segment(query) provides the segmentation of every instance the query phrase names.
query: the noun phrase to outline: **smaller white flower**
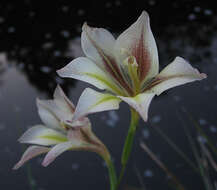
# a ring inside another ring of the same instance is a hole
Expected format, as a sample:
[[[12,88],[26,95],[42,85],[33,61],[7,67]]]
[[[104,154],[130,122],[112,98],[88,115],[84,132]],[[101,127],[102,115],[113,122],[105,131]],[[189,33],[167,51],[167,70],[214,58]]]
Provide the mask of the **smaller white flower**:
[[[72,122],[73,115],[75,110],[75,106],[72,103],[66,96],[60,87],[58,85],[54,93],[54,99],[50,100],[37,100],[38,114],[45,125],[38,125],[34,126],[26,131],[21,137],[18,142],[22,143],[33,144],[24,153],[19,162],[15,165],[13,169],[18,169],[26,162],[32,158],[41,154],[47,153],[43,161],[42,165],[45,166],[49,165],[58,156],[64,152],[68,150],[85,150],[95,152],[99,154],[106,159],[110,159],[110,156],[106,148],[102,142],[94,135],[91,129],[91,123],[87,117],[82,117],[77,120]]]

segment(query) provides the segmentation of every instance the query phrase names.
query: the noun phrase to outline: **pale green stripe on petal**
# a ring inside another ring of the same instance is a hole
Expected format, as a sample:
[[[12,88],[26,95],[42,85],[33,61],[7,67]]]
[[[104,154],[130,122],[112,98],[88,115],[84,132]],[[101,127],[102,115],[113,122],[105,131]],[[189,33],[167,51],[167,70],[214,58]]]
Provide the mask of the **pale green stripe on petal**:
[[[89,88],[86,88],[83,92],[79,99],[74,115],[74,118],[75,120],[83,116],[88,114],[97,112],[110,110],[114,110],[119,108],[119,104],[121,100],[121,99],[117,97],[110,94],[102,93],[101,93]]]
[[[104,90],[105,89],[109,90],[115,93],[119,93],[122,91],[118,88],[120,88],[109,75],[104,72],[101,68],[92,61],[89,59],[84,57],[80,57],[76,59],[75,59],[63,68],[57,71],[58,74],[62,77],[67,77],[72,78],[86,82],[87,82],[95,86],[100,89]]]
[[[65,137],[54,135],[45,135],[41,136],[38,136],[38,138],[50,140],[57,142],[63,142],[67,141],[67,138]]]
[[[42,125],[38,125],[29,129],[23,134],[19,140],[19,142],[24,143],[32,144],[45,145],[45,146],[57,144],[61,142],[63,142],[67,141],[67,136],[55,130],[51,129],[48,128]]]
[[[124,94],[122,90],[121,91],[120,87],[118,87],[112,83],[111,83],[107,80],[105,80],[107,79],[102,77],[102,76],[90,73],[83,73],[85,74],[100,81],[105,84],[110,88],[112,92],[116,92],[115,93],[120,95],[123,94]]]

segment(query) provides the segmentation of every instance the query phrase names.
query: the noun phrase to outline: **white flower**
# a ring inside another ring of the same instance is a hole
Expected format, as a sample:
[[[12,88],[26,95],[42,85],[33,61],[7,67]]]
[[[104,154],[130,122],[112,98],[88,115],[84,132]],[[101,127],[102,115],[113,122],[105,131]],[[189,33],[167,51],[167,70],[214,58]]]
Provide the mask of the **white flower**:
[[[94,135],[91,129],[91,125],[87,117],[81,117],[80,119],[72,121],[73,116],[75,109],[74,105],[70,101],[65,95],[61,88],[58,85],[54,93],[54,100],[37,100],[38,114],[45,125],[36,125],[29,129],[23,134],[19,140],[19,142],[23,143],[32,144],[24,153],[22,157],[19,162],[15,165],[13,169],[17,169],[22,166],[25,162],[38,155],[42,154],[47,153],[43,161],[42,165],[45,166],[49,165],[55,158],[64,152],[68,150],[85,150],[95,152],[99,154],[106,159],[110,159],[110,156],[106,148],[102,142]]]
[[[102,28],[91,28],[85,23],[83,26],[83,30],[81,36],[81,45],[86,57],[80,57],[75,59],[63,68],[57,71],[60,76],[73,78],[87,82],[102,90],[107,90],[104,92],[97,92],[89,88],[85,89],[81,96],[74,114],[74,120],[90,113],[115,109],[119,109],[119,102],[124,101],[137,111],[144,120],[147,121],[148,115],[148,109],[151,101],[155,95],[159,95],[166,90],[173,87],[198,80],[206,78],[206,74],[200,73],[181,57],[176,57],[174,61],[171,63],[159,73],[158,53],[156,44],[150,26],[148,15],[144,10],[138,20],[125,31],[115,40],[115,39],[110,32]]]

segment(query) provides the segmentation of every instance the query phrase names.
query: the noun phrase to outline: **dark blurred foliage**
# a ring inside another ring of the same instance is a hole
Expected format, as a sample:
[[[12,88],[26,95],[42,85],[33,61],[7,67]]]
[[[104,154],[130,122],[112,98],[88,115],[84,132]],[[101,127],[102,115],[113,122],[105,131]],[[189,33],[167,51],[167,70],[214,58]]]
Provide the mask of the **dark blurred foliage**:
[[[69,62],[74,56],[67,57],[64,53],[68,46],[68,41],[80,35],[82,24],[86,21],[91,25],[101,27],[105,27],[115,33],[119,33],[125,29],[136,20],[143,10],[149,11],[151,19],[151,25],[156,38],[160,38],[169,44],[166,47],[168,52],[171,51],[170,46],[171,41],[177,33],[181,36],[187,36],[191,39],[190,43],[199,46],[209,45],[210,41],[209,39],[211,35],[215,30],[217,26],[211,23],[216,23],[216,8],[214,1],[179,0],[130,0],[132,1],[121,0],[109,1],[105,0],[93,1],[94,0],[86,1],[82,0],[76,1],[57,0],[53,1],[41,1],[25,0],[21,1],[7,0],[0,0],[0,52],[7,52],[8,59],[16,60],[17,63],[26,74],[30,82],[43,91],[51,94],[56,85],[56,81],[65,86],[66,92],[73,83],[72,80],[62,80],[56,76],[56,70]]]

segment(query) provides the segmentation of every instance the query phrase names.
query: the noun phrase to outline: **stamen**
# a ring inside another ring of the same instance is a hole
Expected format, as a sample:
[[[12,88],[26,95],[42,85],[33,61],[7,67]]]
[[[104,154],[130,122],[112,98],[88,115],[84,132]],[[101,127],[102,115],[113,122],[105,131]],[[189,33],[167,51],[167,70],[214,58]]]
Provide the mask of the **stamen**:
[[[139,93],[140,89],[140,81],[139,79],[137,69],[138,71],[138,65],[134,56],[130,55],[132,56],[127,57],[124,62],[124,63],[127,67],[129,75],[133,84],[134,94],[135,95]]]
[[[67,131],[71,128],[65,124],[65,123],[61,121],[60,124],[60,126],[65,130]],[[69,122],[69,121],[68,120],[68,122]]]

